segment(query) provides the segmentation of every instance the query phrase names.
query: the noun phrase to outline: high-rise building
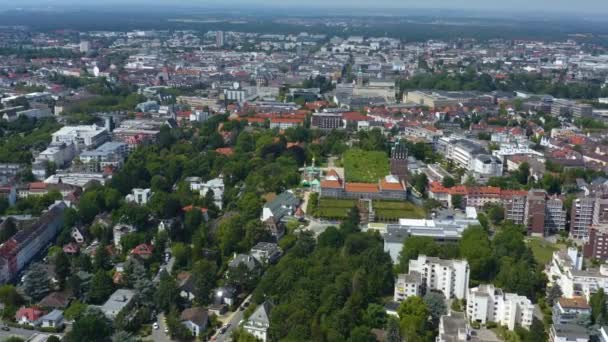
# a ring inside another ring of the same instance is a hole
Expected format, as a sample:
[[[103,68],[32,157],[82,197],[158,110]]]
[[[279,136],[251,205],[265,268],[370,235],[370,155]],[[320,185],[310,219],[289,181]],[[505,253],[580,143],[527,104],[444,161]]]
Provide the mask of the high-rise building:
[[[409,273],[416,272],[422,275],[423,285],[427,291],[434,290],[442,292],[446,299],[456,298],[461,299],[466,298],[469,284],[470,269],[467,261],[454,259],[450,260],[445,260],[434,257],[428,257],[424,255],[419,255],[417,259],[409,261]]]
[[[393,148],[391,153],[390,168],[391,174],[397,177],[401,180],[405,180],[407,176],[407,163],[408,153],[407,149],[404,144],[399,142]]]
[[[566,225],[566,213],[562,199],[556,196],[553,196],[547,199],[545,209],[545,235],[555,233],[564,230]]]
[[[594,225],[588,228],[588,234],[587,241],[584,246],[583,251],[584,256],[588,258],[600,260],[604,261],[608,259],[608,224],[601,224],[599,225]]]
[[[589,239],[590,229],[591,225],[596,225],[604,223],[608,223],[608,199],[605,198],[599,197],[581,197],[574,200],[572,204],[570,228],[570,236],[575,239],[585,240]]]
[[[533,189],[528,192],[524,220],[524,224],[527,228],[529,235],[544,236],[545,230],[545,214],[546,196],[546,192],[542,190],[535,190]]]
[[[90,42],[88,41],[81,41],[79,45],[79,50],[81,53],[85,53],[89,52],[90,48]]]
[[[224,45],[224,32],[222,31],[217,31],[216,34],[216,47],[219,48],[223,47]]]

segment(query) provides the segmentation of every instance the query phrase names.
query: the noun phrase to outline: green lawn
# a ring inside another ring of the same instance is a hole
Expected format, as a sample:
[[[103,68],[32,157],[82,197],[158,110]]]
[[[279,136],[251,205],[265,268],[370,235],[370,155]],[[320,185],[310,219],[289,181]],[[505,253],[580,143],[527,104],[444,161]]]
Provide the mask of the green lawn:
[[[558,250],[563,246],[559,244],[554,244],[546,241],[540,238],[530,238],[526,240],[527,244],[531,249],[537,262],[542,265],[544,265],[550,262],[552,258],[553,252]]]
[[[373,204],[377,221],[395,221],[401,218],[424,218],[425,214],[423,208],[416,206],[410,202],[384,201],[374,201]],[[318,207],[318,215],[321,217],[331,219],[342,219],[346,218],[350,209],[356,204],[356,200],[320,199]]]
[[[343,163],[345,171],[345,177],[347,182],[354,182],[375,183],[381,178],[389,174],[389,165],[386,153],[377,151],[365,151],[358,149],[352,149],[344,153],[343,158]]]
[[[391,221],[396,220],[402,218],[419,219],[425,217],[425,213],[423,208],[417,206],[410,202],[377,201],[374,201],[373,205],[375,210],[376,219],[380,221]]]

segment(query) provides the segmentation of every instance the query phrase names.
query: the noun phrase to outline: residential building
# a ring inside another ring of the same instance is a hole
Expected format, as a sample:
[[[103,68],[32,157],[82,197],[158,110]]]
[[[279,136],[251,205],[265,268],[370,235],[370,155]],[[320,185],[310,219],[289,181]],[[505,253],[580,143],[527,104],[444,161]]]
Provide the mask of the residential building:
[[[49,146],[36,157],[36,162],[42,162],[53,163],[57,167],[61,168],[62,167],[73,160],[76,156],[78,152],[78,148],[75,143],[68,142],[70,143],[54,143]]]
[[[32,326],[36,326],[40,325],[40,320],[44,315],[43,311],[34,307],[22,307],[16,312],[15,316],[15,320],[17,324]]]
[[[438,335],[435,342],[459,342],[474,341],[477,339],[472,339],[468,322],[466,320],[464,313],[456,312],[451,311],[448,315],[441,315],[438,330]]]
[[[256,309],[243,326],[244,330],[255,337],[263,342],[266,342],[268,339],[268,330],[270,326],[270,316],[272,308],[272,304],[268,301],[266,301],[256,308]]]
[[[580,325],[574,324],[552,324],[549,333],[549,342],[588,342],[590,338],[587,328]]]
[[[396,176],[400,181],[405,181],[408,173],[408,153],[406,145],[398,142],[391,151],[390,168],[391,175]]]
[[[605,224],[594,225],[590,227],[588,231],[589,231],[587,241],[584,246],[583,251],[584,256],[591,259],[596,259],[602,261],[608,260],[608,224],[604,223]]]
[[[200,196],[203,197],[211,190],[213,194],[214,204],[221,210],[223,206],[223,198],[225,186],[224,185],[223,177],[221,175],[220,177],[212,179],[208,181],[203,183],[199,183],[194,189],[191,183],[191,190],[199,190]]]
[[[411,271],[407,274],[398,274],[395,282],[394,289],[394,302],[400,302],[412,296],[423,296],[424,292],[424,282],[422,276],[419,272]]]
[[[469,293],[467,299],[467,307],[466,312],[469,319],[484,324],[487,322],[494,322],[500,325],[506,326],[510,330],[514,330],[515,326],[519,325],[527,329],[531,326],[533,317],[534,306],[528,298],[512,293],[506,293],[490,284],[488,285],[481,285],[477,287],[469,289]]]
[[[122,237],[128,234],[135,232],[136,230],[133,226],[125,224],[118,224],[113,227],[113,240],[115,248],[120,251],[122,249],[121,240]]]
[[[271,264],[276,262],[282,255],[282,251],[280,247],[275,243],[264,242],[260,242],[250,249],[250,255],[257,260],[260,264],[265,265]]]
[[[180,320],[183,325],[189,330],[194,337],[198,337],[206,330],[209,320],[208,311],[202,308],[198,307],[194,307],[185,309],[180,315]]]
[[[273,199],[265,204],[263,208],[261,217],[261,221],[265,222],[270,219],[272,219],[276,222],[279,222],[289,217],[294,215],[297,208],[299,207],[300,201],[291,191],[285,191],[277,196]]]
[[[120,142],[106,142],[94,150],[90,150],[82,152],[79,157],[82,162],[92,166],[88,169],[92,172],[99,172],[106,167],[110,166],[116,169],[121,166],[129,151],[129,147],[127,144]]]
[[[80,126],[65,126],[52,134],[52,144],[73,144],[79,147],[94,148],[109,140],[109,133],[104,127],[100,127],[96,125],[86,126],[85,124]]]
[[[459,299],[465,299],[467,295],[467,291],[469,283],[470,269],[467,261],[454,259],[450,260],[445,260],[433,257],[428,257],[424,255],[419,255],[418,259],[410,260],[409,267],[409,272],[418,272],[422,277],[424,286],[427,290],[435,290],[443,293],[446,299],[456,298]]]
[[[570,231],[570,237],[584,241],[588,240],[590,233],[590,228],[594,225],[599,225],[608,222],[606,214],[608,211],[608,198],[604,198],[603,195],[597,195],[592,194],[592,196],[580,197],[573,200],[571,212]]]
[[[135,293],[133,290],[127,289],[117,289],[110,297],[100,308],[101,310],[108,319],[113,320],[116,318],[121,311],[129,306],[133,300]]]
[[[552,320],[554,324],[561,324],[576,323],[582,315],[591,315],[591,308],[587,301],[584,297],[574,297],[570,298],[560,297],[555,303],[552,308]]]
[[[555,196],[547,198],[547,193],[543,190],[539,190],[531,189],[527,195],[527,199],[524,218],[524,224],[527,228],[529,234],[535,236],[543,236],[560,231],[565,229],[566,217],[566,213],[563,207],[563,201],[559,198]]]
[[[146,113],[149,112],[158,112],[160,108],[160,105],[155,101],[148,101],[140,103],[136,106],[136,110]]]
[[[64,202],[59,202],[50,206],[48,210],[30,227],[19,231],[0,246],[0,284],[6,283],[14,279],[32,260],[35,257],[56,237],[63,225],[63,213],[67,206]]]
[[[330,131],[334,129],[339,129],[343,128],[342,113],[331,113],[319,112],[314,114],[313,112],[311,122],[311,127],[317,129]]]
[[[41,323],[41,327],[44,328],[61,329],[64,325],[64,320],[63,311],[55,309],[49,313],[40,318]]]
[[[133,190],[132,188],[132,193],[126,196],[126,201],[128,202],[132,202],[136,203],[140,205],[146,205],[149,201],[151,197],[153,194],[150,188],[144,189],[138,188],[134,188]]]
[[[564,298],[583,297],[589,300],[590,295],[594,293],[601,288],[608,293],[608,265],[602,264],[599,269],[591,268],[583,270],[582,265],[583,255],[575,248],[570,248],[566,251],[557,251],[553,253],[552,260],[545,272],[546,272],[550,285],[559,284]]]

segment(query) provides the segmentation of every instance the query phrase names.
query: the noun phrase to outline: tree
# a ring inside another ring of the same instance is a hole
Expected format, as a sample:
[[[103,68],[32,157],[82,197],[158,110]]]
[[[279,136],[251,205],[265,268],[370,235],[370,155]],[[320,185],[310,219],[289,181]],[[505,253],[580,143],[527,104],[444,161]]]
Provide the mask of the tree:
[[[464,203],[462,195],[456,194],[457,195],[452,195],[452,206],[455,208],[462,208]]]
[[[563,295],[562,291],[559,285],[558,284],[554,284],[554,285],[547,289],[547,296],[546,298],[549,305],[554,305],[557,300]]]
[[[603,325],[608,321],[607,306],[606,301],[607,299],[603,289],[601,287],[596,293],[592,294],[589,301],[591,308],[591,320],[592,324],[599,325]]]
[[[409,297],[401,303],[398,309],[398,313],[400,320],[401,331],[408,342],[409,341],[422,341],[424,340],[428,330],[427,323],[427,319],[429,318],[430,312],[422,298],[415,296]]]
[[[427,307],[430,313],[432,319],[433,325],[438,324],[441,316],[447,314],[447,310],[446,301],[445,297],[441,293],[429,291],[423,298],[423,300]]]
[[[17,233],[17,227],[13,219],[9,217],[4,223],[4,227],[0,231],[0,244],[6,241],[10,238],[16,233]],[[6,201],[6,199],[2,198],[0,200],[0,208],[2,205],[2,201]],[[3,213],[4,211],[0,209],[0,213]]]
[[[83,341],[102,342],[109,342],[112,334],[112,328],[111,324],[105,316],[99,309],[93,308],[88,308],[86,312],[73,323],[72,330],[66,334],[65,339],[69,342],[79,342]]]
[[[215,264],[207,260],[204,259],[197,262],[194,266],[192,272],[192,277],[194,277],[194,293],[196,301],[201,305],[205,305],[210,303],[213,288],[215,287],[217,268]]]
[[[64,311],[64,317],[70,320],[74,320],[76,319],[86,312],[88,306],[85,304],[77,300],[73,302],[72,302],[68,308]]]
[[[399,263],[398,268],[400,272],[407,272],[409,265],[409,261],[416,258],[422,254],[429,256],[437,256],[439,252],[439,247],[433,238],[429,237],[417,236],[412,236],[407,238],[404,242],[404,244],[399,256]]]
[[[114,342],[136,342],[139,340],[132,333],[124,331],[118,331],[111,336],[111,341]]]
[[[494,224],[498,224],[499,223],[503,220],[505,216],[503,207],[495,204],[491,204],[487,206],[487,211],[488,217]]]
[[[446,177],[444,177],[442,181],[442,185],[447,188],[450,188],[455,186],[455,181],[452,177],[448,176]]]
[[[63,288],[67,277],[71,274],[71,265],[69,260],[66,254],[61,250],[55,257],[54,262],[55,260],[55,272],[58,277],[59,284]]]
[[[479,226],[473,226],[465,230],[459,243],[459,247],[460,255],[468,261],[471,274],[471,278],[474,282],[479,281],[489,280],[493,277],[495,265],[491,243],[485,230]]]
[[[370,303],[367,308],[363,314],[363,321],[365,325],[374,328],[381,328],[385,326],[387,322],[387,315],[385,310],[383,306],[379,305],[380,304]]]
[[[390,316],[392,317],[388,317],[388,319],[386,327],[386,342],[401,342],[402,340],[400,332],[400,329],[399,320],[394,317]]]
[[[323,233],[319,235],[318,239],[318,243],[319,247],[325,247],[338,248],[343,245],[344,239],[340,231],[334,226],[329,226]]]
[[[524,162],[519,165],[517,173],[517,178],[519,183],[525,185],[527,184],[530,176],[530,165],[526,162]]]
[[[98,270],[93,277],[91,281],[91,289],[89,295],[91,302],[96,304],[100,304],[104,302],[112,293],[114,291],[114,287],[112,279],[107,272],[102,270]]]
[[[107,250],[104,242],[102,241],[97,248],[95,254],[94,258],[93,267],[95,271],[104,270],[110,270],[112,267],[110,260],[110,256]]]
[[[184,325],[180,322],[178,314],[175,310],[165,317],[167,317],[167,325],[169,329],[171,337],[180,341],[190,341],[193,337],[189,329]]]
[[[50,290],[50,279],[48,273],[46,269],[42,264],[38,263],[34,263],[27,272],[25,276],[24,289],[26,294],[34,300],[37,301],[43,298]]]
[[[154,297],[155,302],[158,308],[162,310],[166,313],[169,313],[172,308],[178,303],[180,299],[179,290],[176,283],[175,279],[166,272],[164,270],[161,274],[158,288]]]

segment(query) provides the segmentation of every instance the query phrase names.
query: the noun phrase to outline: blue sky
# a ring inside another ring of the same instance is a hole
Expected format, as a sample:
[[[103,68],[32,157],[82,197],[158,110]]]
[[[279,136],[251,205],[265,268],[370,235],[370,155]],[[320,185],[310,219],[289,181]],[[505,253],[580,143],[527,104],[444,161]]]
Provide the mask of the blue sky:
[[[144,4],[148,6],[152,4],[171,5],[199,5],[216,7],[221,4],[227,7],[248,5],[255,6],[266,6],[286,8],[295,6],[300,7],[316,7],[321,8],[325,7],[338,8],[376,8],[429,9],[472,10],[505,10],[527,12],[538,12],[534,14],[542,14],[542,12],[566,12],[571,11],[579,13],[608,13],[608,0],[329,0],[229,0],[225,1],[209,0],[0,0],[4,6],[59,6],[67,4],[73,6],[99,4],[107,5],[134,4]]]

